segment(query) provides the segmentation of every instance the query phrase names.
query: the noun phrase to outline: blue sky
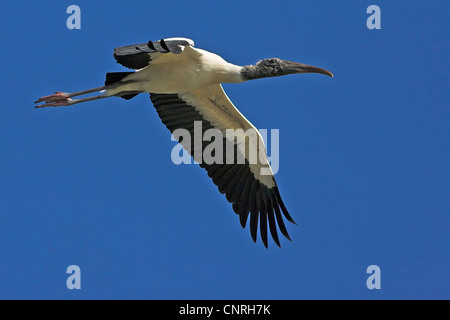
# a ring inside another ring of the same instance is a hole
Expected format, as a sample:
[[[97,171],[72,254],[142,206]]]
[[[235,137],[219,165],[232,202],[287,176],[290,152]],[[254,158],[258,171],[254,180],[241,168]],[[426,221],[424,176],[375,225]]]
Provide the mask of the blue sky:
[[[450,215],[450,138],[448,1],[225,1],[110,1],[105,5],[80,0],[68,1],[5,2],[2,6],[0,24],[1,59],[0,180],[0,298],[39,299],[393,299],[450,298]],[[33,100],[54,91],[76,91],[102,85],[106,71],[125,71],[111,56],[114,47],[174,36],[193,38],[197,47],[215,52],[234,64],[245,65],[264,58],[275,57],[323,67],[334,73],[333,79],[320,75],[297,75],[223,86],[233,102],[258,128],[280,129],[280,169],[276,177],[282,196],[298,226],[288,225],[293,242],[283,239],[281,250],[270,241],[268,251],[260,242],[253,244],[248,228],[244,231],[227,201],[199,166],[173,164],[169,156],[174,145],[145,93],[129,101],[113,98],[66,108],[33,109]],[[66,267],[78,264],[82,273],[82,290],[66,289]],[[381,6],[381,30],[366,29],[366,8],[373,3]],[[81,7],[81,30],[66,29],[66,8],[73,3]],[[367,266],[380,265],[382,290],[369,291],[366,286]]]

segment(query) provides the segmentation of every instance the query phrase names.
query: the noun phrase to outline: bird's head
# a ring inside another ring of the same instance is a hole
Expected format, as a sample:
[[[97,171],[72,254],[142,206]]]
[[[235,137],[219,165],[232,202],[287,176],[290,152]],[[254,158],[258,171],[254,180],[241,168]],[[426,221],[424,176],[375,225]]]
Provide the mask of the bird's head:
[[[274,77],[281,76],[289,74],[308,73],[318,73],[327,75],[333,77],[332,73],[324,69],[300,63],[288,61],[277,58],[268,58],[260,61],[253,65],[243,67],[241,72],[242,76],[245,80],[249,80],[267,77]]]

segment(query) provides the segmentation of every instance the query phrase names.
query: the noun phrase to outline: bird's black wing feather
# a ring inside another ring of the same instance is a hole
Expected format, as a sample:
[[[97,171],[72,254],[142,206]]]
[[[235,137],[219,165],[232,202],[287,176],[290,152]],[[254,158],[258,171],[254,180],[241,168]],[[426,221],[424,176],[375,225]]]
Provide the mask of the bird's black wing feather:
[[[117,62],[130,69],[141,69],[147,67],[153,59],[154,60],[160,53],[169,53],[180,54],[183,50],[183,46],[193,45],[192,40],[181,38],[171,38],[167,39],[162,39],[158,41],[150,41],[146,43],[119,47],[114,49],[114,57]]]
[[[261,238],[265,246],[268,247],[267,234],[268,225],[273,239],[278,246],[280,246],[277,231],[277,223],[282,234],[290,241],[281,213],[291,222],[295,224],[283,203],[277,186],[269,188],[260,182],[251,171],[247,160],[242,164],[236,164],[240,152],[236,145],[233,144],[235,161],[231,164],[227,164],[224,158],[222,164],[218,163],[209,164],[199,161],[202,168],[206,169],[208,175],[217,186],[220,192],[225,194],[228,201],[232,203],[233,209],[239,216],[241,225],[244,229],[250,213],[250,230],[253,241],[257,240],[258,219],[260,226]],[[194,121],[201,122],[202,136],[207,129],[214,129],[210,122],[205,120],[199,112],[180,98],[177,94],[157,94],[151,93],[150,98],[161,120],[172,133],[177,129],[183,128],[189,131],[191,139],[190,146],[194,146]],[[225,159],[227,147],[233,143],[222,136],[223,140],[223,154]],[[211,142],[202,142],[202,152]],[[191,151],[180,141],[183,146],[192,155]]]

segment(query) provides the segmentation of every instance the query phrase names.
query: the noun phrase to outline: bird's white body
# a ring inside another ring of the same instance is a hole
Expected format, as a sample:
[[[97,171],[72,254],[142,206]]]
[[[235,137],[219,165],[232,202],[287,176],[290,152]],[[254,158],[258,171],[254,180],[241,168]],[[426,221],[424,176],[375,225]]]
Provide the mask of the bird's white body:
[[[105,95],[114,95],[122,91],[136,91],[152,93],[176,93],[193,92],[197,90],[213,84],[226,83],[236,83],[243,82],[240,72],[243,67],[229,63],[218,55],[204,50],[195,48],[190,46],[185,46],[182,54],[161,54],[146,67],[128,76],[122,80],[123,84],[115,88],[107,89]]]
[[[137,71],[107,73],[105,86],[72,93],[57,92],[52,95],[42,97],[35,102],[46,102],[35,107],[53,107],[73,105],[79,103],[116,96],[129,99],[140,93],[147,92],[161,120],[172,133],[181,129],[195,137],[195,124],[200,122],[203,128],[209,128],[221,133],[218,138],[230,147],[234,153],[232,159],[237,161],[229,163],[223,148],[215,150],[215,155],[221,154],[218,162],[200,164],[232,205],[244,228],[249,216],[252,239],[256,241],[259,219],[261,237],[266,248],[268,225],[273,239],[279,245],[276,225],[286,238],[290,239],[283,221],[282,214],[289,221],[294,223],[283,202],[270,166],[261,134],[242,114],[233,104],[223,90],[221,83],[237,83],[249,80],[295,73],[315,72],[333,76],[327,70],[275,58],[265,59],[252,66],[238,66],[230,63],[214,53],[195,48],[193,40],[182,38],[170,38],[146,43],[115,48],[114,56],[118,63]],[[197,144],[191,145],[191,139],[179,139],[183,147],[195,157],[197,151],[202,152],[212,145]],[[100,95],[78,99],[72,97],[103,91]],[[227,133],[234,130],[234,135],[231,139]]]

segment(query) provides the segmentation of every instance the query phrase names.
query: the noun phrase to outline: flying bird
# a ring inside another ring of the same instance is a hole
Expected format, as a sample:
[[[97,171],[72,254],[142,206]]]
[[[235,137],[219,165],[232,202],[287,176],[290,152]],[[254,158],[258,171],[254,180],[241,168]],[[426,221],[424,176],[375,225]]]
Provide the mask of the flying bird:
[[[40,98],[34,103],[41,103],[35,108],[69,106],[84,102],[111,97],[119,97],[128,100],[141,93],[149,93],[152,102],[161,120],[172,133],[178,129],[186,129],[191,135],[193,140],[187,141],[180,136],[179,141],[189,154],[193,156],[194,152],[190,146],[205,151],[209,144],[203,142],[200,147],[195,146],[193,138],[195,134],[196,123],[201,125],[202,134],[209,129],[214,129],[221,133],[224,147],[221,161],[209,163],[199,161],[200,166],[205,169],[214,183],[232,205],[233,210],[239,216],[240,224],[245,228],[248,218],[251,237],[256,243],[259,224],[261,238],[264,246],[268,248],[268,228],[275,243],[280,246],[277,228],[287,239],[291,240],[282,217],[295,224],[282,199],[267,157],[262,137],[255,127],[247,120],[233,104],[223,90],[221,83],[237,83],[262,78],[304,73],[318,73],[333,77],[329,70],[276,58],[264,59],[254,65],[240,66],[228,62],[218,55],[195,47],[192,40],[184,38],[169,38],[140,44],[114,48],[114,57],[118,63],[134,71],[106,73],[105,86],[72,93],[57,92]],[[255,139],[251,139],[247,146],[235,139],[231,140],[226,137],[226,129],[233,129],[242,136],[242,132],[253,131]],[[264,155],[252,160],[250,150],[256,150]],[[233,150],[233,161],[226,160],[226,150]],[[79,96],[100,91],[98,95],[74,99]]]

